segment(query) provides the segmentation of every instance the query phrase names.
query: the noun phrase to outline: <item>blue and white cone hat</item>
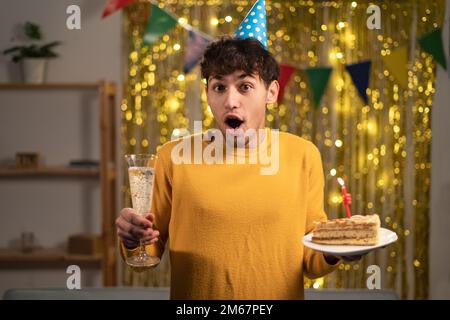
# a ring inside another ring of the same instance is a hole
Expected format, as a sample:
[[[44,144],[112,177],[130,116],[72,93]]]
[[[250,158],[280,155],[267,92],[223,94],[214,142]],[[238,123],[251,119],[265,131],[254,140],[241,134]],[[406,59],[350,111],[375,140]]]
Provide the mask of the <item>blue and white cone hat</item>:
[[[239,26],[235,34],[236,37],[244,39],[247,38],[254,38],[260,41],[267,51],[268,50],[267,41],[267,34],[266,11],[265,0],[257,0],[244,19]]]

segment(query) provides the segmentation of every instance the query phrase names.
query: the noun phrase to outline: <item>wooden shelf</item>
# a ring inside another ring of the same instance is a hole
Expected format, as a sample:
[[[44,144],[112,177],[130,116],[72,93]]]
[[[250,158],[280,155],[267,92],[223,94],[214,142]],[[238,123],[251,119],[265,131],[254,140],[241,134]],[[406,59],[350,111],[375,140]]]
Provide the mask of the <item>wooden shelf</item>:
[[[100,152],[99,167],[72,167],[68,166],[54,167],[44,167],[36,169],[21,169],[14,167],[6,167],[6,162],[0,168],[0,179],[39,179],[43,178],[52,179],[68,178],[72,179],[83,178],[94,178],[99,180],[100,188],[102,238],[103,242],[102,254],[92,256],[70,255],[62,251],[48,249],[26,253],[10,250],[0,249],[0,268],[23,268],[66,267],[71,264],[94,266],[102,270],[103,286],[113,286],[117,285],[118,266],[116,261],[117,241],[115,233],[115,216],[117,211],[116,190],[116,123],[115,118],[117,88],[114,82],[101,80],[96,82],[27,84],[23,83],[0,83],[0,90],[22,90],[20,94],[27,92],[26,90],[50,90],[43,96],[47,99],[51,98],[52,90],[93,90],[98,98],[100,122],[98,127],[100,135]]]
[[[74,254],[69,254],[60,249],[36,249],[31,252],[25,253],[17,250],[4,248],[0,248],[0,269],[21,268],[34,268],[38,267],[45,268],[53,268],[73,264],[81,265],[87,267],[94,267],[99,268],[101,265],[102,258],[101,254],[88,255]]]
[[[74,167],[53,167],[31,168],[0,167],[0,178],[27,177],[91,177],[95,178],[99,177],[99,168],[95,167],[84,168]]]
[[[0,83],[0,89],[98,89],[102,83],[49,83],[37,84],[15,83]]]

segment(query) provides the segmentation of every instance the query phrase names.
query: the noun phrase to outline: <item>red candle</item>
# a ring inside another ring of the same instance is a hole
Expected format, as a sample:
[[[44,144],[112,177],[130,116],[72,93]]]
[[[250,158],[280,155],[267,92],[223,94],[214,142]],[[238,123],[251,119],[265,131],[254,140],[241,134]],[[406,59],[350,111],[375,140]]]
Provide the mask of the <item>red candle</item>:
[[[349,206],[351,197],[350,193],[347,193],[347,189],[346,189],[344,180],[341,178],[337,178],[338,182],[341,186],[341,190],[343,198],[343,202],[346,210],[347,216],[349,219],[351,216],[351,214]]]

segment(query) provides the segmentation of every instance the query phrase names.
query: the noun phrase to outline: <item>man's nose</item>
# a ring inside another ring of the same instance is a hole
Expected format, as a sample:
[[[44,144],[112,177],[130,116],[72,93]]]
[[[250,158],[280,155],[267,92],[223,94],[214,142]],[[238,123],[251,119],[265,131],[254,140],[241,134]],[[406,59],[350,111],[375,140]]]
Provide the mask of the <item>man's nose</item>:
[[[228,91],[227,89],[227,91],[225,99],[225,108],[229,110],[231,110],[239,107],[239,93],[236,89],[231,87]]]

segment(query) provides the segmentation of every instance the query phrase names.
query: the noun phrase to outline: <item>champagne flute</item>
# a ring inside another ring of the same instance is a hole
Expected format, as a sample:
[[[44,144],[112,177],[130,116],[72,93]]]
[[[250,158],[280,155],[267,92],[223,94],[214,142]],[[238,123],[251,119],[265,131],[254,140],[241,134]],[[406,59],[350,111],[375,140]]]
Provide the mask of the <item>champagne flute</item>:
[[[132,154],[124,156],[128,164],[128,172],[132,202],[133,208],[136,214],[145,217],[151,210],[155,169],[155,165],[157,160],[157,156],[152,154]],[[160,261],[159,257],[151,256],[147,254],[144,243],[141,237],[138,255],[131,256],[125,261],[129,266],[136,267],[149,267],[156,266]]]

